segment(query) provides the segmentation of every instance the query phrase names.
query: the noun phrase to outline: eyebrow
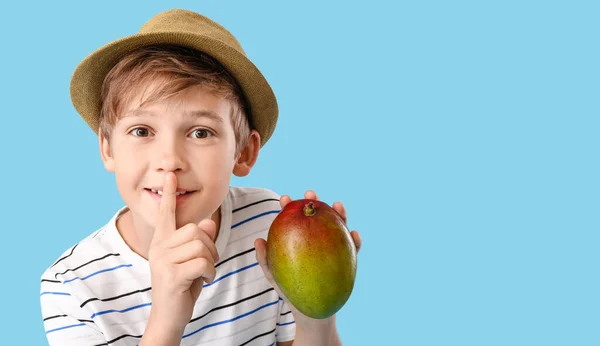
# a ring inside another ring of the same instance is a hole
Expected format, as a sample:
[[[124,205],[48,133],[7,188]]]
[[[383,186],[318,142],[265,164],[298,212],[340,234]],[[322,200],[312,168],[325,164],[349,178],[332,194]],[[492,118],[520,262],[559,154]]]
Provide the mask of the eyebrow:
[[[188,117],[201,118],[208,118],[215,121],[219,123],[223,123],[222,119],[219,115],[212,111],[208,110],[194,110],[196,111],[186,112],[185,111],[184,116]],[[151,111],[141,110],[135,110],[126,113],[122,118],[132,117],[143,116],[145,115],[154,116],[157,114]]]

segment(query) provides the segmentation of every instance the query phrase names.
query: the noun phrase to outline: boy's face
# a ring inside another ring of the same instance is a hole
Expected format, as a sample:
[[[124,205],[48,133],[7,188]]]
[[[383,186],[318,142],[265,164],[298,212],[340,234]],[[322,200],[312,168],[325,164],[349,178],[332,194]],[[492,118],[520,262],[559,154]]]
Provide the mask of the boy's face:
[[[121,115],[111,134],[110,144],[100,133],[100,145],[104,164],[107,170],[115,173],[118,190],[135,218],[141,218],[143,223],[155,227],[161,196],[152,190],[162,190],[166,171],[175,171],[179,190],[187,192],[177,197],[176,215],[178,228],[190,222],[196,223],[205,218],[209,218],[218,208],[227,194],[232,172],[241,175],[247,174],[255,161],[258,148],[248,149],[235,157],[235,135],[230,119],[231,107],[230,102],[211,93],[203,91],[200,87],[191,87],[176,96],[138,108],[138,104],[127,105],[126,110],[135,110]],[[255,156],[248,161],[248,154]],[[249,140],[250,146],[257,141]],[[254,130],[252,136],[258,137]]]

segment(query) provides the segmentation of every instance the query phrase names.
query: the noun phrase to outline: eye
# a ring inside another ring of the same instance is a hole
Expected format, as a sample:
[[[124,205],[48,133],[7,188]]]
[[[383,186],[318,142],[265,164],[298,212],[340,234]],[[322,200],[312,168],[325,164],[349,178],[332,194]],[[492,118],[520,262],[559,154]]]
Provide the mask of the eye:
[[[128,132],[132,134],[136,137],[148,137],[150,133],[150,132],[147,128],[143,127],[137,127]]]
[[[205,129],[196,129],[192,131],[192,137],[195,138],[199,139],[206,138],[213,135],[209,130]]]

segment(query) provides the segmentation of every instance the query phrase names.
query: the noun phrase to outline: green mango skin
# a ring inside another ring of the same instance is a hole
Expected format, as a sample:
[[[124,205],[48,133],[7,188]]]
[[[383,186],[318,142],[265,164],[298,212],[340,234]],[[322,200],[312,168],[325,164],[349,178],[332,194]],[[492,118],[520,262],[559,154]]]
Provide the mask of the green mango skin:
[[[356,247],[348,229],[339,214],[325,203],[315,200],[302,199],[293,201],[287,204],[271,224],[267,238],[267,262],[272,273],[274,280],[288,300],[302,313],[310,318],[321,319],[330,317],[342,308],[353,290],[357,268]],[[315,213],[311,216],[306,216],[303,210],[311,202]]]

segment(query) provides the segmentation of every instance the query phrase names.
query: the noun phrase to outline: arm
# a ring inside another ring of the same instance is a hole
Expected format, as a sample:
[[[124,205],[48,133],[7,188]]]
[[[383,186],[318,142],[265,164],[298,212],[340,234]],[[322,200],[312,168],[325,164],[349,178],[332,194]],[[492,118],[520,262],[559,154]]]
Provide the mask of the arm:
[[[296,320],[296,333],[295,340],[286,342],[277,343],[277,346],[302,346],[306,345],[317,346],[321,345],[326,346],[341,346],[341,341],[337,332],[335,315],[325,320],[313,320],[306,318],[301,318]]]
[[[148,323],[145,331],[140,341],[139,346],[176,346],[180,345],[182,339],[183,331],[185,330],[173,329],[169,330],[162,325],[161,324],[159,318],[156,317],[156,314],[153,315],[151,311]]]

